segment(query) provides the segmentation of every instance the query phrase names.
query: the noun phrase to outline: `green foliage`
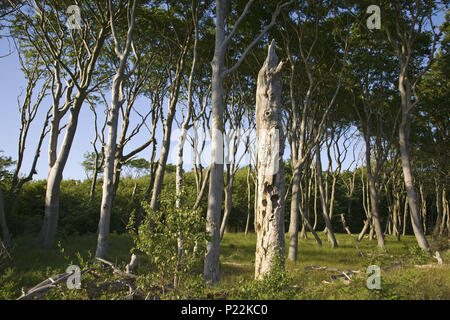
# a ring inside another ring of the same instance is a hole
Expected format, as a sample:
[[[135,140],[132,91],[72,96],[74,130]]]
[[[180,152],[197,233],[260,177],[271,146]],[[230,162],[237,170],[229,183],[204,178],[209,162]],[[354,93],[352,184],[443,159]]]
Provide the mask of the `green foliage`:
[[[0,273],[3,272],[4,269],[6,265],[7,261],[9,258],[9,253],[0,238]]]
[[[414,245],[409,248],[409,252],[411,256],[410,262],[414,264],[419,265],[425,264],[431,261],[431,255],[426,251],[421,248],[418,245]]]
[[[11,157],[5,156],[2,155],[3,151],[1,149],[0,152],[0,181],[2,181],[8,178],[10,178],[11,174],[9,170],[7,169],[11,166],[15,164],[15,160],[14,162]]]
[[[191,210],[186,207],[178,208],[175,205],[177,197],[170,193],[164,193],[161,198],[159,210],[153,211],[147,203],[143,202],[142,204],[147,214],[139,227],[137,236],[135,240],[136,249],[146,254],[150,259],[150,264],[153,271],[141,277],[141,284],[145,287],[157,285],[165,292],[165,288],[173,282],[178,286],[192,271],[195,266],[201,259],[204,255],[204,245],[207,238],[204,229],[206,222],[198,210]],[[179,251],[179,246],[180,240],[182,244]]]
[[[142,158],[137,158],[139,159],[133,159],[125,163],[124,166],[130,173],[132,175],[136,177],[139,177],[149,172],[150,168],[150,165],[148,161]]]
[[[85,152],[83,155],[84,159],[82,163],[81,164],[85,171],[87,177],[91,176],[95,169],[96,167],[98,170],[98,174],[102,174],[103,172],[103,153],[99,153],[96,160],[96,156],[95,152]]]
[[[313,239],[299,240],[299,263],[286,263],[286,270],[278,269],[261,281],[254,281],[254,251],[256,239],[255,234],[229,233],[223,237],[221,255],[221,284],[213,288],[209,288],[203,283],[202,276],[196,268],[181,282],[179,290],[174,290],[168,285],[164,295],[147,274],[156,271],[155,266],[148,255],[138,255],[138,265],[134,271],[139,277],[138,285],[152,293],[154,298],[173,299],[345,299],[371,300],[377,299],[450,299],[450,253],[442,252],[443,265],[425,269],[417,269],[409,263],[396,268],[387,268],[381,265],[381,290],[370,290],[366,287],[368,262],[357,253],[361,251],[367,253],[376,252],[376,241],[363,241],[357,249],[354,245],[354,238],[343,234],[336,234],[340,245],[339,249],[332,249],[326,241],[326,237],[320,234],[324,241],[324,247],[318,248]],[[109,268],[92,265],[92,251],[96,246],[96,234],[87,234],[83,236],[71,236],[60,242],[64,252],[36,250],[30,245],[32,238],[21,238],[15,244],[15,249],[11,251],[12,260],[8,260],[5,268],[0,274],[0,299],[16,299],[21,293],[21,288],[30,288],[52,275],[64,272],[69,265],[76,264],[83,270],[90,267],[95,269],[95,277],[91,274],[82,275],[82,290],[69,290],[63,285],[51,291],[44,299],[89,299],[87,292],[88,283],[116,280]],[[129,259],[129,253],[133,246],[133,239],[128,235],[116,235],[112,234],[108,259],[122,270]],[[403,259],[409,257],[416,240],[413,236],[403,237],[401,243],[389,235],[386,239],[386,244],[389,254],[384,255],[381,262],[403,261]],[[343,270],[360,270],[359,274],[351,276],[352,280],[347,284],[338,279],[334,281],[330,276],[338,273],[319,270],[306,270],[305,267],[313,265],[333,267]],[[125,299],[126,292],[111,293],[108,292],[94,299]],[[236,261],[236,265],[225,263]]]
[[[232,289],[230,293],[230,298],[233,299],[264,300],[287,299],[293,296],[293,289],[291,288],[293,280],[293,276],[284,268],[281,257],[277,257],[272,271],[268,274],[264,276],[262,280],[250,280],[241,279]]]

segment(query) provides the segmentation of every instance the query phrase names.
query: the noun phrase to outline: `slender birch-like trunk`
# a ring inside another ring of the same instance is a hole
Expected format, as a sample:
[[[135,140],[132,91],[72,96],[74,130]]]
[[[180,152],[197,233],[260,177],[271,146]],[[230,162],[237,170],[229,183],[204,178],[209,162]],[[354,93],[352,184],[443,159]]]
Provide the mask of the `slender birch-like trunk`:
[[[442,186],[438,178],[437,180],[435,189],[436,195],[436,210],[437,216],[435,224],[433,230],[433,239],[435,239],[440,235],[440,231],[442,222],[443,211],[442,204]]]
[[[422,224],[421,225],[417,193],[414,184],[411,164],[410,160],[409,147],[410,112],[411,108],[410,105],[411,95],[409,82],[406,78],[406,66],[401,66],[404,71],[399,75],[399,89],[401,97],[401,102],[402,116],[399,128],[399,142],[403,175],[406,188],[412,227],[419,246],[426,251],[430,251],[428,241],[426,240]]]
[[[170,149],[172,127],[178,101],[184,69],[186,57],[190,40],[190,36],[188,36],[183,45],[177,65],[174,79],[173,81],[171,94],[169,100],[168,112],[165,124],[161,150],[154,179],[152,195],[150,203],[150,208],[155,211],[159,209],[159,199],[162,189],[165,170]]]
[[[63,176],[63,172],[70,152],[77,128],[79,114],[82,106],[87,96],[88,89],[92,81],[95,65],[99,56],[105,40],[107,36],[106,28],[102,27],[95,41],[95,45],[91,52],[89,60],[85,65],[84,69],[79,71],[81,75],[79,80],[78,91],[75,96],[72,103],[70,102],[71,88],[66,91],[66,103],[69,108],[65,109],[70,111],[65,133],[59,153],[56,152],[57,140],[60,131],[59,122],[51,122],[51,127],[49,149],[49,165],[50,167],[47,182],[45,200],[44,221],[37,242],[47,249],[50,249],[54,244],[59,214],[59,206],[60,186]]]
[[[211,63],[212,69],[212,99],[211,150],[212,154],[210,174],[206,222],[206,231],[213,240],[207,242],[206,247],[206,253],[204,267],[204,278],[207,283],[216,283],[220,281],[220,268],[219,264],[220,242],[220,221],[222,200],[223,182],[223,173],[224,169],[223,164],[224,100],[224,83],[225,61],[225,52],[226,48],[223,44],[225,39],[225,30],[226,2],[217,0],[216,5],[215,49],[213,58]]]
[[[119,112],[125,100],[123,92],[123,81],[129,76],[124,73],[128,62],[128,57],[132,48],[133,44],[132,34],[134,29],[135,21],[135,9],[136,1],[133,1],[132,8],[128,7],[127,12],[129,18],[129,23],[125,47],[122,52],[120,50],[113,20],[113,15],[112,1],[109,2],[111,28],[114,41],[115,52],[119,59],[119,65],[112,81],[111,100],[111,104],[109,112],[108,131],[108,137],[105,149],[105,155],[103,181],[102,200],[100,211],[100,217],[98,231],[97,247],[95,256],[101,258],[105,258],[108,246],[110,223],[114,193],[114,179],[117,145],[117,134],[118,128]],[[130,71],[134,72],[134,68]]]
[[[332,248],[337,248],[338,244],[336,240],[332,226],[328,213],[328,208],[325,197],[325,194],[322,181],[322,170],[320,154],[320,146],[318,143],[316,146],[316,168],[317,182],[319,190],[323,216],[324,218],[326,228],[326,232],[328,239],[331,243]]]
[[[366,162],[367,168],[367,180],[369,188],[369,193],[371,205],[371,216],[373,224],[373,227],[377,237],[377,242],[379,247],[384,250],[385,248],[385,244],[384,237],[380,221],[379,214],[379,193],[376,186],[375,180],[373,176],[371,171],[372,171],[370,163],[370,155]],[[370,154],[370,151],[365,152]]]
[[[250,218],[251,208],[251,186],[250,182],[251,164],[251,159],[249,162],[247,173],[247,197],[248,201],[247,208],[247,216],[245,228],[245,235],[247,235],[248,234]]]
[[[82,104],[86,96],[86,92],[81,90],[77,95],[70,113],[63,142],[59,153],[57,159],[51,168],[47,180],[47,185],[45,199],[44,221],[38,241],[43,243],[42,244],[45,249],[49,249],[53,246],[55,238],[59,213],[59,207],[60,185],[63,177],[63,173],[70,151],[75,134],[78,122],[78,118]]]
[[[8,227],[6,221],[4,205],[3,197],[3,193],[0,187],[0,223],[2,234],[3,243],[7,246],[8,246],[10,240],[10,236]]]

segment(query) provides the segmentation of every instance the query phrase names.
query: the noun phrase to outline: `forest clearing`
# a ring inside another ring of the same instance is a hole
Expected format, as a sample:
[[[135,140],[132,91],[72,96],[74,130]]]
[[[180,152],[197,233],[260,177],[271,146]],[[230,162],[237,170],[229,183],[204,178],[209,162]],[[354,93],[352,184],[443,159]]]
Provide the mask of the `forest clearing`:
[[[199,278],[191,285],[189,290],[175,293],[171,287],[164,296],[159,288],[153,289],[153,295],[148,297],[141,292],[131,295],[128,287],[118,287],[115,292],[93,290],[90,285],[117,281],[121,276],[115,277],[110,267],[98,272],[98,277],[87,274],[82,277],[81,290],[69,290],[63,284],[47,293],[44,299],[215,299],[237,299],[242,300],[275,299],[395,299],[439,299],[448,300],[450,296],[450,255],[447,248],[442,257],[444,263],[440,266],[436,259],[421,254],[412,236],[406,236],[400,242],[389,235],[386,240],[388,253],[380,253],[376,248],[376,242],[365,240],[356,248],[356,236],[337,234],[340,249],[334,250],[325,242],[324,248],[318,248],[310,233],[307,240],[301,239],[298,254],[303,258],[301,262],[286,264],[286,274],[277,274],[261,286],[253,279],[255,238],[254,234],[230,233],[224,236],[221,253],[221,285],[211,289],[205,286]],[[86,268],[92,265],[92,248],[95,244],[95,233],[83,236],[71,236],[61,243],[62,251],[49,253],[32,249],[26,239],[21,239],[13,257],[15,263],[8,266],[0,279],[3,285],[0,295],[0,299],[15,299],[20,296],[21,288],[30,288],[52,275],[63,273],[68,265],[79,264]],[[130,256],[129,252],[133,245],[132,239],[125,235],[111,235],[111,252],[107,258],[114,263],[117,268],[124,270]],[[366,274],[367,267],[374,264],[381,266],[381,290],[369,290],[366,285],[367,279],[370,274]],[[139,265],[134,272],[139,275],[149,271],[144,257],[138,256]],[[350,274],[351,279],[347,281],[342,275],[342,271]],[[271,285],[271,290],[260,290],[266,285]],[[313,267],[327,267],[328,271]]]

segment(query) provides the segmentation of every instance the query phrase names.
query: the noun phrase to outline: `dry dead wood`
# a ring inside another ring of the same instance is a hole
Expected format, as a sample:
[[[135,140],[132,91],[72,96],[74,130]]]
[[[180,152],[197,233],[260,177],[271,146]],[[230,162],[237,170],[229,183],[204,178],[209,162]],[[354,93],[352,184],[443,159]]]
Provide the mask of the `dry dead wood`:
[[[111,267],[113,271],[113,273],[117,274],[125,278],[134,279],[135,279],[138,277],[134,274],[125,272],[119,269],[112,263],[108,261],[98,257],[96,257],[96,260]],[[129,269],[130,269],[130,267],[126,268]],[[133,261],[130,262],[130,263],[131,264]],[[134,268],[134,265],[133,266]]]
[[[63,273],[55,275],[50,277],[38,284],[28,290],[24,290],[22,287],[22,295],[15,300],[30,300],[43,298],[51,289],[55,288],[69,278],[74,272],[71,273]],[[92,269],[88,269],[81,272],[81,275],[85,274],[85,273],[90,271]]]
[[[134,280],[138,277],[130,272],[136,266],[136,256],[133,255],[130,262],[127,266],[127,272],[123,272],[110,262],[100,258],[95,259],[109,266],[113,271],[113,273],[118,275],[124,279],[103,282],[98,284],[94,283],[88,283],[87,287],[87,293],[90,298],[94,298],[99,296],[106,290],[113,292],[122,291],[128,289],[129,291],[129,295],[132,299],[136,291],[134,284]],[[27,290],[22,289],[22,295],[16,300],[26,300],[41,299],[52,289],[65,282],[74,273],[62,273],[60,274],[54,275]],[[93,270],[90,268],[81,272],[82,275]]]

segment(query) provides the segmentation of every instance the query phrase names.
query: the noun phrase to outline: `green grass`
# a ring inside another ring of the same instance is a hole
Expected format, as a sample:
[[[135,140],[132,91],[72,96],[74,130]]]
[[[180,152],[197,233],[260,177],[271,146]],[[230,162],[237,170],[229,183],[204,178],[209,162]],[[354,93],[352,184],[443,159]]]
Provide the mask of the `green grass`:
[[[299,240],[298,262],[286,262],[286,273],[267,280],[263,285],[253,280],[256,234],[230,233],[225,235],[221,247],[221,284],[211,289],[205,289],[197,295],[213,298],[224,297],[230,299],[239,298],[258,299],[450,299],[450,257],[448,249],[441,252],[445,264],[431,268],[421,269],[415,268],[413,264],[436,264],[434,259],[420,254],[414,236],[403,236],[399,242],[395,237],[386,236],[386,254],[378,250],[376,240],[370,241],[365,239],[356,247],[356,237],[343,234],[336,235],[340,247],[333,250],[324,235],[320,233],[323,243],[322,249],[318,247],[312,235],[308,234],[308,240]],[[34,248],[30,238],[20,238],[13,244],[12,261],[7,261],[6,265],[0,273],[0,299],[16,299],[21,293],[21,288],[30,288],[53,274],[62,273],[69,265],[76,264],[81,266],[92,260],[96,244],[96,235],[89,234],[81,236],[73,236],[61,241],[59,248],[49,252]],[[107,259],[123,270],[130,257],[130,249],[134,246],[131,236],[111,234]],[[373,264],[381,266],[382,290],[370,290],[366,288],[366,268]],[[357,270],[361,271],[347,284],[340,280],[332,280],[331,276],[339,272],[316,270],[305,270],[306,266],[324,266],[341,270]],[[146,258],[139,257],[136,273],[145,270]],[[392,262],[401,262],[403,266],[396,268],[389,268]],[[68,295],[64,298],[87,298],[83,296]],[[62,298],[57,295],[50,295],[50,298]],[[201,265],[197,270],[201,273]]]

